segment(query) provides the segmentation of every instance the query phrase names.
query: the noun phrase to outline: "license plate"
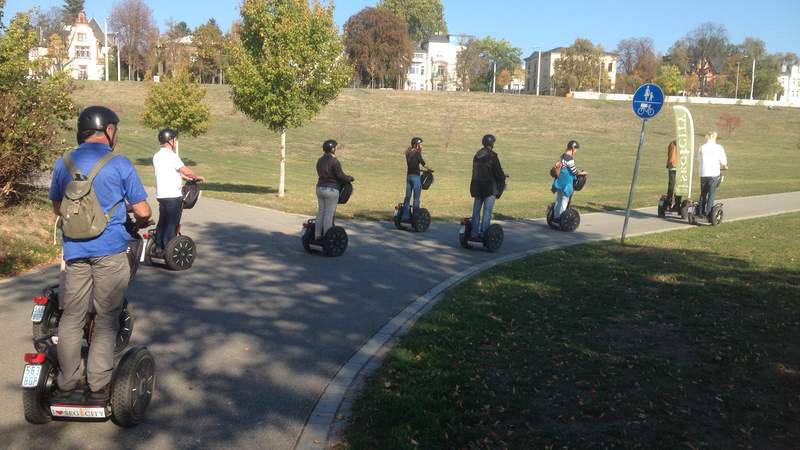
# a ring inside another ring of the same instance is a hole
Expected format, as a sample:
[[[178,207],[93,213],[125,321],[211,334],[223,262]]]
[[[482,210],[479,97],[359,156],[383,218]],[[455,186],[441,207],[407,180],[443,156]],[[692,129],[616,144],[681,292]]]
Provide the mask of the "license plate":
[[[80,407],[70,406],[52,405],[50,408],[51,415],[56,418],[100,419],[108,417],[107,412],[105,407]]]
[[[465,227],[463,224],[460,228],[459,233],[460,234],[465,234]]]
[[[31,321],[35,323],[40,323],[42,322],[46,307],[46,305],[42,305],[36,304],[33,309],[31,317]]]
[[[42,365],[36,364],[32,365],[25,365],[22,382],[22,388],[33,388],[37,387],[39,383],[39,379],[41,375]]]

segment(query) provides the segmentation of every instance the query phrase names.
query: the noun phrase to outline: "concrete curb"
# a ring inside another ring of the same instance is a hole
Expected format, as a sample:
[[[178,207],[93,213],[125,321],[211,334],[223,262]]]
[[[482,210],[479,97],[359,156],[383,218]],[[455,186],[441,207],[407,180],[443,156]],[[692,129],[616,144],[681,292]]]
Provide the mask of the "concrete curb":
[[[595,242],[601,242],[607,239],[600,239],[580,242],[553,245],[502,256],[455,274],[419,297],[402,311],[391,319],[360,348],[340,369],[324,390],[297,439],[295,446],[295,450],[318,450],[327,449],[333,427],[347,394],[354,391],[354,386],[366,376],[378,368],[383,358],[394,345],[399,337],[408,332],[417,321],[437,303],[443,299],[446,291],[476,275],[502,264],[522,259],[540,253]],[[800,212],[800,208],[772,213],[726,220],[728,222],[756,219],[770,216]],[[629,237],[642,236],[694,228],[698,226],[687,223],[685,226],[658,231],[653,231],[630,234]],[[544,222],[543,218],[531,222]]]

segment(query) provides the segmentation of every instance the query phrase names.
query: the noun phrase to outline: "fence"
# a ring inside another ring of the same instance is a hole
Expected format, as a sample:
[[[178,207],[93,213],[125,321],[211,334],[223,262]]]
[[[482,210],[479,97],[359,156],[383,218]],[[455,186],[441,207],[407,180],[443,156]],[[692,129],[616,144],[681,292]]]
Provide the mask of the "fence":
[[[725,105],[761,106],[770,107],[789,107],[800,108],[800,102],[794,102],[790,103],[781,101],[751,100],[725,98],[703,97],[667,96],[666,103],[706,104]],[[575,92],[571,94],[575,99],[596,100],[625,101],[632,101],[633,96],[629,94],[621,94],[589,92]]]

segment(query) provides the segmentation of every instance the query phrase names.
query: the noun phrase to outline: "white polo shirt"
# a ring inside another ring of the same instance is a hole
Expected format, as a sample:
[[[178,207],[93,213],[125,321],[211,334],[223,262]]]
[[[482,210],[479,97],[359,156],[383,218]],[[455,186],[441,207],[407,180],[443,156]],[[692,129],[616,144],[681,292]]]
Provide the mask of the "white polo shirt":
[[[168,148],[162,148],[153,156],[153,165],[155,170],[156,188],[156,198],[162,199],[167,198],[177,198],[182,197],[182,179],[179,170],[185,166],[180,158],[175,152]]]
[[[699,173],[700,177],[718,177],[721,173],[720,168],[728,164],[724,148],[715,142],[707,142],[701,146],[699,152]]]

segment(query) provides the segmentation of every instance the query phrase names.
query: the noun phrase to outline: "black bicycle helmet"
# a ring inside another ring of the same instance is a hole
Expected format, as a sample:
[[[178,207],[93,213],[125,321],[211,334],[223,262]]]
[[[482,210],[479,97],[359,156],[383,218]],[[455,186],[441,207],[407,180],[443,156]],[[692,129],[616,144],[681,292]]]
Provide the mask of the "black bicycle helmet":
[[[492,134],[488,134],[483,137],[482,141],[482,145],[486,147],[493,148],[496,141],[496,137]]]
[[[579,143],[575,140],[570,140],[567,145],[567,149],[573,150],[580,149],[580,147]]]
[[[337,147],[338,145],[337,141],[333,140],[328,140],[324,142],[322,147],[324,152],[326,153],[330,153],[334,151]]]
[[[413,137],[411,141],[411,147],[415,147],[418,145],[423,143],[423,139],[419,137]]]
[[[169,142],[170,140],[178,138],[178,133],[176,130],[169,128],[164,128],[159,132],[158,137],[159,143],[163,145]]]
[[[120,120],[116,113],[107,107],[99,106],[89,106],[80,112],[77,122],[77,139],[78,145],[83,144],[87,138],[96,132],[103,132],[113,149],[114,143],[114,136],[109,136],[106,130],[109,124],[118,125]],[[117,134],[115,129],[114,135]]]

